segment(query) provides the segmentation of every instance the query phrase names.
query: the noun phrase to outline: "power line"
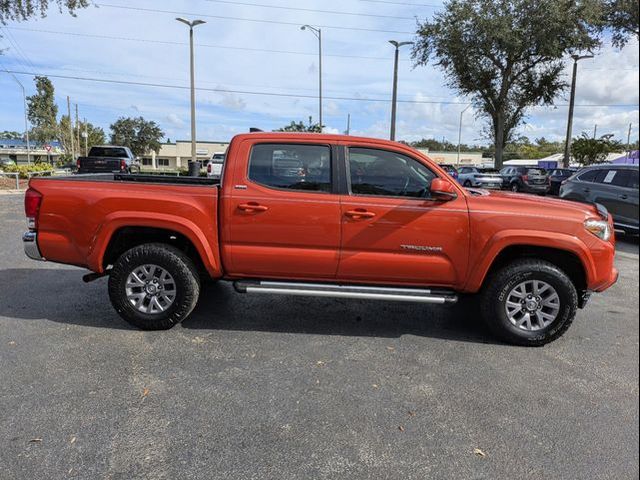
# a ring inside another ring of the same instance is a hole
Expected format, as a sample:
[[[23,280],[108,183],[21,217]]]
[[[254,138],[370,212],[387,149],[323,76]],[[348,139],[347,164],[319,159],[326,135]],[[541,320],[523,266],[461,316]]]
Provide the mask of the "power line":
[[[54,74],[40,73],[43,75],[54,78],[126,85],[177,89],[186,90],[191,87],[180,85],[166,84],[117,80]],[[244,95],[253,95],[292,98],[304,98],[317,99],[316,95],[295,94],[283,93],[228,89],[214,88],[196,87],[196,90],[220,93],[228,93]],[[359,97],[337,96],[324,97],[329,100],[371,102],[390,102],[390,98],[375,98]],[[470,102],[452,101],[419,100],[398,100],[399,103],[418,104],[470,105]],[[637,107],[639,104],[579,104],[575,107]],[[21,71],[7,70],[8,73],[33,76],[33,73]],[[568,106],[568,104],[555,104],[550,107],[564,106]]]
[[[4,26],[4,30],[6,33],[6,38],[11,49],[12,46],[17,55],[19,63],[23,63],[23,64],[28,70],[32,70],[34,71],[38,69],[35,66],[21,49],[18,43],[13,36],[9,30]]]
[[[179,11],[175,11],[117,5],[97,3],[95,5],[102,7],[121,9],[146,12],[163,13],[174,15],[186,15],[205,18],[210,18],[258,23],[275,24],[300,27],[300,22],[289,22],[261,19],[253,19],[238,17],[216,15]],[[355,27],[351,27],[331,25],[320,25],[316,24],[317,27],[328,29],[332,29],[352,31],[361,31],[381,33],[388,33],[412,35],[416,32],[399,31],[395,30],[383,30]]]
[[[5,27],[5,29],[61,35],[91,38],[115,40],[172,45],[186,46],[189,43],[185,42],[127,37],[112,36],[106,35],[59,31],[19,27]],[[200,47],[246,51],[250,51],[262,53],[271,53],[300,55],[317,57],[317,53],[283,50],[267,49],[210,44],[203,44],[197,43],[193,45]],[[379,60],[390,61],[390,57],[381,57],[334,54],[323,54],[323,57],[348,58],[364,59],[369,60]],[[407,58],[403,61],[410,61]]]
[[[227,0],[205,0],[209,2],[233,5],[246,6],[294,11],[330,14],[363,17],[367,17],[388,19],[411,20],[415,20],[415,17],[409,17],[385,15],[350,12],[346,12],[331,10],[322,10],[307,8],[278,6],[274,5],[251,3]]]

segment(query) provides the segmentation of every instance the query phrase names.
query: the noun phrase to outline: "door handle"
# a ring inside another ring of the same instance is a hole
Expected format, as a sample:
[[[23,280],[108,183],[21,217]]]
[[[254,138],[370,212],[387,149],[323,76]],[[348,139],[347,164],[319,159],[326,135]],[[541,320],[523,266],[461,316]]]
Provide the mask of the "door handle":
[[[619,197],[624,200],[628,199],[628,195],[624,194]]]
[[[239,204],[237,207],[239,210],[249,212],[263,212],[268,210],[268,207],[266,206],[261,205],[256,202],[251,202],[247,203]]]
[[[372,218],[376,216],[377,215],[373,212],[366,211],[365,209],[358,209],[354,210],[350,210],[345,212],[345,216],[355,219],[368,218]]]
[[[584,191],[584,193],[590,193],[590,189],[588,188],[586,188],[582,191]]]

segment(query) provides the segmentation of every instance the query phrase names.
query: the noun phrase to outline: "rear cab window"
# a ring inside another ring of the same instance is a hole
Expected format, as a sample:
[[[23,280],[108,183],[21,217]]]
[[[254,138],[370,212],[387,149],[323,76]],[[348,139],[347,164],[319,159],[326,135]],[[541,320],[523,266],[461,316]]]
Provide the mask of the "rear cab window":
[[[296,190],[311,192],[330,193],[332,189],[331,154],[331,148],[327,145],[293,144],[283,144],[257,144],[252,147],[249,160],[248,178],[254,182],[264,186],[276,189]]]

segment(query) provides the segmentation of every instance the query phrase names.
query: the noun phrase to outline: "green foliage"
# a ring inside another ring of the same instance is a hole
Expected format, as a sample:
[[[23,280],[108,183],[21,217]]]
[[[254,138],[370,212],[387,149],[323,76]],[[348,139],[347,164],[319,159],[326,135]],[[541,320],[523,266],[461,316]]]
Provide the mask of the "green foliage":
[[[621,143],[612,139],[612,134],[605,135],[597,139],[589,137],[587,134],[583,133],[581,137],[574,139],[571,146],[571,154],[576,162],[584,166],[600,163],[604,162],[610,153],[619,152],[623,150]]]
[[[45,143],[49,142],[57,137],[58,128],[57,123],[57,116],[58,108],[55,102],[54,87],[51,81],[46,77],[37,75],[34,79],[36,86],[36,94],[27,97],[28,111],[28,118],[32,126],[31,138],[38,143]]]
[[[3,131],[1,132],[0,133],[0,139],[11,139],[18,140],[23,138],[23,134],[19,132],[13,131]]]
[[[55,2],[48,0],[0,0],[0,24],[5,24],[7,20],[18,21],[24,21],[36,16],[45,17],[49,6]],[[55,0],[61,13],[64,10],[68,11],[71,15],[75,15],[75,11],[79,9],[88,7],[91,0]]]
[[[111,132],[110,143],[114,145],[119,145],[129,147],[136,156],[141,156],[152,150],[158,153],[161,146],[160,141],[164,135],[164,133],[156,122],[146,120],[142,117],[130,118],[121,117],[114,123],[110,126]]]
[[[594,0],[562,1],[550,0],[450,0],[443,10],[419,25],[418,38],[413,51],[415,65],[425,65],[431,60],[444,71],[449,86],[462,95],[470,97],[481,115],[489,120],[489,135],[494,143],[496,167],[501,167],[504,146],[513,138],[516,129],[523,120],[528,107],[552,103],[554,99],[566,86],[561,77],[563,66],[562,60],[568,52],[592,49],[599,45],[596,28],[592,23],[598,12]]]
[[[78,156],[84,155],[85,140],[82,136],[82,132],[87,132],[88,136],[86,144],[88,148],[95,145],[102,145],[106,143],[106,138],[103,129],[95,126],[88,122],[79,121],[77,125],[73,123],[73,140],[75,147],[75,151]],[[69,123],[69,117],[63,114],[58,125],[58,139],[67,154],[71,155],[71,133]],[[78,126],[80,134],[80,146],[76,144],[78,140]]]
[[[4,172],[13,173],[19,173],[19,178],[28,178],[28,173],[39,172],[45,172],[52,171],[54,168],[50,164],[46,163],[33,163],[29,165],[6,165],[2,167]]]
[[[609,28],[612,32],[612,44],[619,48],[623,48],[634,35],[637,39],[640,35],[639,5],[637,0],[604,0],[602,3],[603,14],[602,19],[601,28]]]
[[[312,123],[312,118],[310,115],[307,126],[301,121],[297,122],[291,121],[289,125],[288,125],[273,131],[280,132],[302,132],[321,133],[321,128],[319,123]]]

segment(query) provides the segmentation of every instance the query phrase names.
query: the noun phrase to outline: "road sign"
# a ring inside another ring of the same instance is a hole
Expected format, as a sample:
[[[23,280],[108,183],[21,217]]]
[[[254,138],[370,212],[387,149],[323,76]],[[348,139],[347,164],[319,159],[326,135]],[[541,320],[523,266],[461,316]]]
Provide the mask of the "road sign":
[[[52,145],[45,145],[44,147],[47,152],[50,152],[52,147],[50,146]]]

